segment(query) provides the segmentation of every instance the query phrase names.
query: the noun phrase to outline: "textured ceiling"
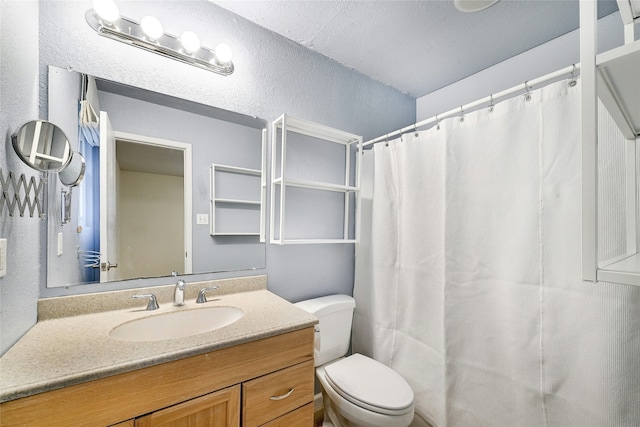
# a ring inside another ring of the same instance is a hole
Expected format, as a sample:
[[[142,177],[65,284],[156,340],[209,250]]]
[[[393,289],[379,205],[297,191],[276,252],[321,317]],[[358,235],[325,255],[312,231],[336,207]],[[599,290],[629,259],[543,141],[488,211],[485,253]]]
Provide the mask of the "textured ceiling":
[[[578,28],[579,18],[578,0],[502,0],[485,10],[472,14],[458,12],[452,0],[404,1],[399,0],[375,1],[368,0],[314,1],[246,1],[210,0],[222,7],[353,69],[415,97],[422,96]],[[615,0],[600,0],[598,13],[603,16],[618,10]]]

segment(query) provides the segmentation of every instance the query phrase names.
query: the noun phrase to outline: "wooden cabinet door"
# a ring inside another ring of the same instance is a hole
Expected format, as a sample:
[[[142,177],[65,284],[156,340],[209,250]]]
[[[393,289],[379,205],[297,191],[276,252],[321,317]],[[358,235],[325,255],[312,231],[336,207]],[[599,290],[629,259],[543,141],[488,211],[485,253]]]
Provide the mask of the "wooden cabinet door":
[[[135,427],[158,427],[162,426],[173,427],[203,427],[207,426],[214,427],[240,427],[240,386],[236,385],[225,389],[202,396],[155,412],[136,419]]]

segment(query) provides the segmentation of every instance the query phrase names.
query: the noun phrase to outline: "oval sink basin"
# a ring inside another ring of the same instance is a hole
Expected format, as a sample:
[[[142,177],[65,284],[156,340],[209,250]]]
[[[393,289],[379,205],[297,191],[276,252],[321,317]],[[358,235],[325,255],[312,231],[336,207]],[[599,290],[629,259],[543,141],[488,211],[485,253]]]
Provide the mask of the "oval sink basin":
[[[176,311],[133,320],[122,324],[114,328],[109,334],[113,338],[126,341],[156,341],[187,337],[215,330],[231,324],[238,320],[244,315],[244,311],[236,307],[216,307],[196,309],[187,309],[183,311]]]

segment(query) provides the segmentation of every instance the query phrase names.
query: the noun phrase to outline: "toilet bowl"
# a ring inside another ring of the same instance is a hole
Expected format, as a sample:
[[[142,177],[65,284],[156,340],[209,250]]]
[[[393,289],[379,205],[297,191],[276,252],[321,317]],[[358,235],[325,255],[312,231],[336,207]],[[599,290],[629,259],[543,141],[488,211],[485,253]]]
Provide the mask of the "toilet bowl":
[[[334,416],[343,417],[348,423],[341,419],[337,422],[332,420],[335,427],[346,425],[357,427],[361,426],[374,427],[405,427],[410,424],[414,416],[413,392],[404,379],[397,373],[381,363],[360,354],[355,354],[348,357],[316,368],[316,375],[321,384],[325,406],[331,407],[335,412]]]
[[[317,316],[320,322],[316,329],[314,354],[317,378],[321,386],[326,418],[336,427],[406,427],[412,422],[414,415],[414,395],[408,383],[396,372],[385,365],[366,356],[357,353],[344,358],[350,343],[352,319],[356,301],[351,297],[344,295],[333,295],[300,302],[294,305]]]

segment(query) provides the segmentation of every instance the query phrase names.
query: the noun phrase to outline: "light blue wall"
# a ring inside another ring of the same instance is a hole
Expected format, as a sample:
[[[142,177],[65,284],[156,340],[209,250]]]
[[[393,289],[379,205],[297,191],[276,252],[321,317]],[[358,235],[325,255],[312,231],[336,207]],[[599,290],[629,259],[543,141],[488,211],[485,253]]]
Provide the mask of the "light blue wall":
[[[579,45],[579,29],[571,32],[509,59],[443,88],[417,99],[416,104],[418,122],[475,101],[522,84],[527,81],[537,78],[580,62]],[[598,20],[598,45],[599,51],[609,50],[623,43],[623,29],[620,15],[616,12]],[[636,35],[640,30],[640,23],[636,27]]]
[[[0,14],[0,135],[3,140],[0,149],[0,167],[5,178],[10,170],[16,177],[23,173],[27,178],[40,177],[39,173],[23,164],[14,153],[11,143],[10,136],[20,124],[38,116],[38,6],[34,3],[3,2]],[[46,233],[44,223],[36,217],[30,217],[27,212],[23,218],[18,215],[17,208],[13,217],[9,217],[6,206],[0,218],[0,236],[8,240],[7,275],[0,280],[0,353],[2,353],[25,333],[36,321],[36,301],[38,297],[38,284],[44,279],[45,247],[44,242]]]
[[[36,117],[47,118],[47,66],[52,65],[77,71],[261,118],[270,122],[284,113],[362,135],[367,139],[407,125],[415,120],[415,100],[299,45],[261,28],[207,1],[117,1],[121,14],[138,20],[146,14],[154,14],[164,25],[167,32],[178,33],[188,28],[200,35],[203,44],[213,47],[223,41],[234,49],[235,74],[223,77],[98,36],[85,22],[85,12],[91,8],[91,1],[41,1],[5,2],[1,4],[2,76],[2,110],[0,130],[5,137],[0,166],[4,169],[36,176],[16,159],[7,137],[19,123]],[[9,237],[9,274],[0,280],[1,312],[1,354],[36,322],[36,302],[46,277],[45,224],[34,218],[7,218],[3,212],[0,237]],[[267,270],[270,290],[292,301],[335,292],[351,293],[353,284],[354,245],[325,245],[279,246],[267,245]],[[154,285],[157,279],[138,283]]]

